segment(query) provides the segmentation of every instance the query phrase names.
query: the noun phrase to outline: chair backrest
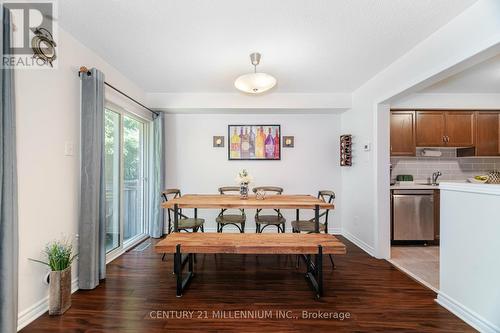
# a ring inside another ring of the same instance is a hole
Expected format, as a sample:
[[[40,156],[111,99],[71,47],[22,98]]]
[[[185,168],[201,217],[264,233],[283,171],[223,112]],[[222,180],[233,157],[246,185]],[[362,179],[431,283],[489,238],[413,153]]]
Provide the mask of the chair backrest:
[[[328,203],[331,203],[335,198],[335,194],[333,191],[327,190],[320,190],[318,193],[318,198]]]
[[[272,192],[273,194],[280,195],[283,193],[283,188],[274,186],[262,186],[258,187],[254,187],[252,192],[256,193],[259,191]]]
[[[283,188],[274,186],[262,186],[258,187],[255,187],[251,190],[255,193],[257,193],[259,191],[270,192],[273,194],[277,195],[281,195],[283,192],[284,191]],[[279,209],[273,209],[277,214],[278,216],[282,216]],[[262,209],[257,209],[256,212],[256,216],[257,216],[261,213]]]
[[[237,186],[222,186],[224,187],[220,187],[218,190],[221,195],[228,194],[239,194],[240,188]]]
[[[164,202],[181,196],[181,192],[180,189],[167,189],[161,192]]]
[[[333,191],[327,190],[320,190],[318,193],[318,199],[320,199],[328,203],[332,203],[333,202],[335,198],[335,194]],[[326,209],[326,211],[319,216],[325,216],[325,223],[328,223],[328,216],[330,209]]]
[[[239,194],[240,192],[240,188],[237,186],[223,186],[218,189],[219,193],[222,195],[235,194]],[[221,209],[221,211],[219,214],[219,215],[223,215],[228,209]],[[240,212],[243,217],[245,214],[244,209],[239,209]]]
[[[161,195],[164,203],[175,198],[180,197],[181,197],[181,193],[180,189],[167,189],[163,191],[162,191]],[[173,210],[169,208],[167,211],[168,221],[170,222],[172,221],[171,216],[171,211],[173,211]]]

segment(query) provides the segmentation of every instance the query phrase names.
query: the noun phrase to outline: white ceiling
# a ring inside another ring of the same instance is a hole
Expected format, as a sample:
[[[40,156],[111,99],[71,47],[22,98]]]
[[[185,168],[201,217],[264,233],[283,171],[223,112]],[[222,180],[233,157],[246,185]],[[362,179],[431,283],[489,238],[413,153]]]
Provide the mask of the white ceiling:
[[[422,93],[500,93],[500,54],[483,62],[469,68],[463,71],[420,91]]]
[[[289,93],[312,93],[351,92],[475,2],[476,0],[254,0],[162,0],[59,0],[61,26],[96,52],[148,92],[193,93],[215,93],[236,92],[232,82],[239,75],[251,70],[249,53],[256,50],[263,54],[259,69],[277,77],[278,85],[274,92]]]

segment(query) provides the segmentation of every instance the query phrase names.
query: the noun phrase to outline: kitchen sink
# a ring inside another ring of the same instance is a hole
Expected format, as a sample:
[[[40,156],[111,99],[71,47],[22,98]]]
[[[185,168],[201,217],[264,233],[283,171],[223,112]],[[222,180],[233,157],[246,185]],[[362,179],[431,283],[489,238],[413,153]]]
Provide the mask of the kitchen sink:
[[[439,183],[435,184],[433,184],[430,182],[417,182],[414,184],[420,185],[435,186],[439,186]]]

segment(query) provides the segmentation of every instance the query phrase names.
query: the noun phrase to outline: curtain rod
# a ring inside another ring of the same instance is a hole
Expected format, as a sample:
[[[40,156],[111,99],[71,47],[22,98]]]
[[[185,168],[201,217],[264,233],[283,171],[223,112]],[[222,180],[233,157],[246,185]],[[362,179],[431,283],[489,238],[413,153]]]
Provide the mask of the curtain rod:
[[[159,113],[147,107],[135,99],[120,90],[107,82],[104,82],[107,86],[139,105],[157,116],[161,115]],[[78,72],[79,77],[82,73],[86,73],[89,77],[92,73],[85,66],[81,66]]]

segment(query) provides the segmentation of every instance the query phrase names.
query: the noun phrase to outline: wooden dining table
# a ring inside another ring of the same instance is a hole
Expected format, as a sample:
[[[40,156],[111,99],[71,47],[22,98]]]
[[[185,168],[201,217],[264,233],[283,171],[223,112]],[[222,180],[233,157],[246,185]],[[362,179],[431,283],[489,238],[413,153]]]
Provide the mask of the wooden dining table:
[[[257,199],[256,195],[251,195],[244,199],[237,195],[196,194],[195,194],[188,194],[162,203],[163,208],[174,210],[174,232],[178,232],[178,227],[179,209],[188,208],[193,208],[196,219],[198,209],[309,209],[314,210],[315,232],[319,234],[319,227],[320,209],[334,209],[334,204],[326,202],[311,195],[292,194],[290,195],[271,195],[267,196],[263,199]]]

